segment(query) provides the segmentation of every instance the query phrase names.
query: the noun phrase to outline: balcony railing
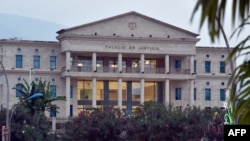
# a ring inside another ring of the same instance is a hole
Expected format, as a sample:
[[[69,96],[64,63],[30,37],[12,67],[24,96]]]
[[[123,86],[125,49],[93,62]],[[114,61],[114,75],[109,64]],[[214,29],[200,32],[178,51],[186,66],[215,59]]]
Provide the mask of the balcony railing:
[[[97,67],[95,72],[101,73],[137,73],[154,74],[164,74],[165,72],[165,68],[145,68],[143,72],[142,73],[140,68],[127,67],[123,67],[121,72],[119,72],[118,68],[116,67]],[[83,67],[76,66],[72,66],[69,71],[68,69],[67,71],[75,72],[92,72],[92,66],[81,66]],[[170,68],[168,74],[190,74],[190,69],[182,69]],[[62,69],[62,72],[66,71],[64,66]]]
[[[170,68],[170,72],[168,73],[173,74],[190,74],[190,69],[180,69],[174,68]]]

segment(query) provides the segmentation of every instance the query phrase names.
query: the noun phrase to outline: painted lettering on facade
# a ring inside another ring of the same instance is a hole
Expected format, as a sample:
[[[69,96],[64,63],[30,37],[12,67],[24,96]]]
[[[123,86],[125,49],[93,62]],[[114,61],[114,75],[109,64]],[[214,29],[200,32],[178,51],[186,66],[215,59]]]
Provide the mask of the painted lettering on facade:
[[[108,49],[124,50],[136,50],[149,51],[153,51],[160,50],[159,47],[153,46],[132,46],[118,45],[105,45],[105,48]]]

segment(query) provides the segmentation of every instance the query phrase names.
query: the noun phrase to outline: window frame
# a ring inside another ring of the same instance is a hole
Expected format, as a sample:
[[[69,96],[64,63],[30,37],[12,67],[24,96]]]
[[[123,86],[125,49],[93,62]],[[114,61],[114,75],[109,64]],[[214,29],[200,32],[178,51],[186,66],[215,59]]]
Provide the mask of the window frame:
[[[57,65],[56,67],[57,64],[56,63],[57,58],[56,60],[56,56],[50,56],[50,69],[56,69]]]
[[[181,100],[181,88],[175,88],[175,100]]]
[[[209,88],[205,88],[205,101],[211,101],[211,89]]]
[[[23,65],[23,55],[16,55],[16,68],[22,68],[23,67],[22,63]]]
[[[226,73],[226,65],[225,61],[220,61],[220,73]]]
[[[55,85],[50,85],[50,91],[51,93],[50,98],[56,98],[57,94],[57,86]]]
[[[33,68],[39,69],[40,67],[40,56],[39,55],[35,55],[33,58]]]
[[[211,61],[205,61],[205,73],[211,73]]]
[[[226,90],[224,89],[220,89],[220,101],[225,101],[226,99]]]
[[[17,90],[22,90],[23,88],[23,84],[19,83],[17,84],[16,85],[16,97],[21,97],[22,95],[22,93]]]

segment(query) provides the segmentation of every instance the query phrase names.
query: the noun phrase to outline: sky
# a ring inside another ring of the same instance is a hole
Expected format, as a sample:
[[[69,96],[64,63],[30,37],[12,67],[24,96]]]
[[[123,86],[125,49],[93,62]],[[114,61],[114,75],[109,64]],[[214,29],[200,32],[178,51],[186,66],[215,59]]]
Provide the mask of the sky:
[[[200,31],[199,28],[199,13],[197,13],[193,21],[190,21],[191,17],[196,1],[197,0],[1,0],[0,13],[10,14],[28,17],[52,22],[63,25],[67,27],[73,27],[79,25],[88,23],[107,18],[132,11],[134,11],[147,16],[161,21],[184,29],[201,35],[197,38],[202,38],[197,44],[197,46],[202,46],[225,47],[225,44],[223,40],[217,41],[215,43],[211,43],[208,33],[206,24]],[[231,22],[225,22],[224,27],[228,36],[230,36],[231,30],[231,26],[226,24]],[[237,40],[233,39],[235,40],[230,40],[230,45],[233,46],[237,44]]]

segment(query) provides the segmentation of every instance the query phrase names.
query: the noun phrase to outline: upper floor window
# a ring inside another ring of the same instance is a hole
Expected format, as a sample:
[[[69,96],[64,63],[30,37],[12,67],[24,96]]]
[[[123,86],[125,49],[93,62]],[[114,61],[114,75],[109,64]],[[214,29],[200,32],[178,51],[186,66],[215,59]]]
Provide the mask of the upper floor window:
[[[207,88],[205,90],[205,101],[210,101],[211,99],[211,89]]]
[[[220,101],[225,101],[226,97],[225,93],[225,89],[220,89]]]
[[[225,66],[226,66],[224,61],[221,61],[220,64],[220,73],[225,73]]]
[[[56,69],[56,56],[50,56],[50,69]]]
[[[40,68],[40,56],[34,56],[33,64],[33,68]]]
[[[22,68],[22,55],[16,55],[16,68]]]
[[[175,100],[181,100],[181,88],[176,88],[175,91]]]
[[[22,96],[22,92],[21,92],[23,88],[23,85],[21,83],[17,83],[19,84],[16,84],[16,97],[18,97]]]
[[[51,97],[49,98],[55,98],[56,96],[56,91],[57,93],[56,89],[56,85],[51,85],[50,87]]]
[[[73,98],[73,86],[71,84],[70,89],[70,98]]]
[[[181,60],[175,60],[174,64],[175,68],[175,70],[180,71],[181,67]]]
[[[194,73],[196,73],[196,59],[194,62]]]
[[[205,73],[210,73],[211,70],[210,61],[205,61]]]

